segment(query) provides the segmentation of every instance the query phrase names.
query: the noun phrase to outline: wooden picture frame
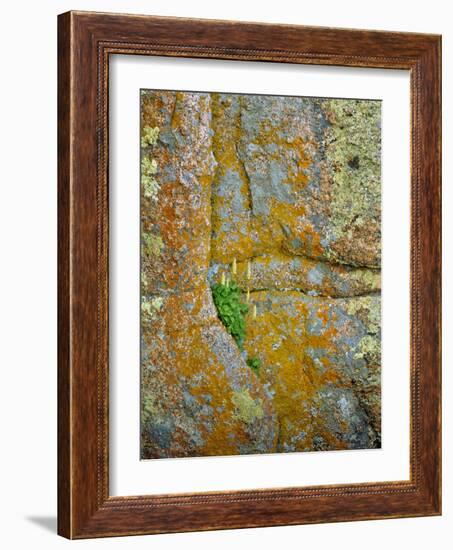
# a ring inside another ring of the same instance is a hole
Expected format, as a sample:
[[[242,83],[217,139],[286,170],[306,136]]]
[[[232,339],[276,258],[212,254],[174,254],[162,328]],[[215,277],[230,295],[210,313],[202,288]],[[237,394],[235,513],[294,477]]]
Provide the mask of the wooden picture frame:
[[[58,533],[68,538],[80,538],[251,527],[433,515],[441,514],[441,401],[440,340],[441,274],[441,122],[441,38],[435,35],[326,28],[80,12],[60,14],[58,24],[59,71],[58,82],[58,245],[59,263],[58,286],[59,299],[58,320]],[[108,241],[108,108],[109,58],[110,54],[207,58],[410,70],[411,104],[411,392],[410,481],[149,496],[117,497],[109,496],[109,442]]]

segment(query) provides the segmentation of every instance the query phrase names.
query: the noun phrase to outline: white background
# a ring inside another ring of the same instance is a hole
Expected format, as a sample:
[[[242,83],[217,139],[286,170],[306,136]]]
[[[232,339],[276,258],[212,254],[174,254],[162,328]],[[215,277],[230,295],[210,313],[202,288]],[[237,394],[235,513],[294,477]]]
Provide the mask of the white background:
[[[295,2],[291,0],[248,2],[242,0],[225,2],[160,0],[148,1],[43,1],[39,2],[13,2],[2,5],[2,80],[0,110],[2,199],[0,203],[1,254],[0,317],[2,383],[0,387],[1,449],[0,489],[1,545],[6,549],[33,548],[53,549],[71,545],[84,548],[173,548],[177,546],[189,549],[238,548],[289,546],[325,548],[376,549],[410,546],[414,550],[428,547],[446,549],[452,547],[447,538],[453,523],[453,485],[452,460],[453,377],[449,368],[453,359],[451,338],[444,329],[444,513],[442,517],[262,529],[69,542],[55,536],[56,496],[56,65],[56,14],[69,9],[80,9],[317,25],[442,33],[444,58],[444,181],[448,183],[453,177],[453,164],[447,152],[452,150],[453,118],[451,107],[453,63],[453,39],[452,16],[448,12],[450,2],[430,1],[397,2],[385,0],[375,3],[343,1]],[[450,236],[453,228],[449,207],[452,203],[452,185],[445,185],[444,192],[444,298],[444,327],[452,327],[451,271],[453,242]]]
[[[359,482],[408,480],[409,476],[409,305],[410,113],[409,72],[373,69],[333,68],[281,64],[124,56],[112,56],[110,74],[110,209],[111,233],[109,241],[110,251],[110,494],[127,495],[299,486]],[[381,100],[383,229],[382,386],[382,448],[378,450],[278,454],[225,457],[206,457],[139,461],[139,362],[139,311],[140,249],[139,170],[140,162],[138,101],[140,87],[153,88],[318,96],[326,97],[334,91],[337,97]]]

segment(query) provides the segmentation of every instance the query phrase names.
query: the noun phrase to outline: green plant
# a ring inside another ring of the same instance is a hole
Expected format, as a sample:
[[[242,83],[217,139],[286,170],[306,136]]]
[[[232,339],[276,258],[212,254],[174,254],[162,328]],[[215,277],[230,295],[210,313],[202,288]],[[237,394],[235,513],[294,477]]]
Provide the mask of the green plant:
[[[236,342],[242,352],[245,336],[245,316],[248,311],[248,306],[241,301],[241,292],[236,283],[232,282],[228,284],[213,284],[212,289],[213,300],[216,306],[219,318]]]
[[[261,365],[261,361],[259,358],[255,357],[249,357],[251,358],[247,358],[246,362],[253,372],[258,375],[260,370]]]

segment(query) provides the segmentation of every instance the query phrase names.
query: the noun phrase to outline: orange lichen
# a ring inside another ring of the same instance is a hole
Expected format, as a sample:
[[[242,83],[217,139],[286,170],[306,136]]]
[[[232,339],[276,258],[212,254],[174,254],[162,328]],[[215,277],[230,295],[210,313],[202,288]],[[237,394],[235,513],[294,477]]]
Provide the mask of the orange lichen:
[[[239,454],[241,444],[246,444],[251,436],[247,432],[247,423],[238,415],[237,402],[225,369],[205,339],[205,331],[207,326],[184,323],[184,330],[176,330],[170,327],[170,323],[166,322],[165,340],[167,348],[167,354],[171,350],[172,363],[163,365],[158,374],[160,378],[157,388],[162,388],[173,405],[176,417],[181,399],[181,385],[186,386],[195,402],[202,404],[209,395],[209,406],[215,415],[215,422],[212,422],[212,415],[200,413],[197,418],[198,430],[204,445],[198,448],[198,453],[205,456],[223,454]],[[243,373],[237,378],[243,388],[247,387],[251,398],[263,405],[263,414],[270,415],[269,402],[264,400],[264,394],[258,381],[244,364]],[[184,428],[174,431],[172,444],[174,449],[183,448],[186,435]],[[143,387],[149,387],[150,383],[156,385],[155,374],[149,375],[145,372],[142,379]],[[210,330],[214,327],[224,330],[218,320],[210,318],[209,323]],[[151,353],[150,362],[159,361],[161,350]],[[174,316],[174,310],[162,314],[168,318]],[[258,422],[263,417],[258,416]]]
[[[322,437],[328,448],[345,448],[347,444],[333,435],[321,416],[313,415],[312,410],[317,408],[316,399],[318,391],[327,385],[339,383],[339,374],[335,365],[331,365],[328,356],[336,352],[335,339],[338,334],[333,322],[333,314],[329,304],[320,301],[317,313],[325,328],[317,334],[310,333],[306,327],[311,311],[296,292],[285,292],[285,300],[291,301],[291,306],[295,311],[289,316],[287,310],[276,302],[270,310],[266,309],[266,302],[269,298],[269,292],[254,292],[251,299],[262,310],[255,321],[248,320],[245,346],[250,356],[257,356],[261,359],[263,366],[260,373],[261,380],[269,383],[275,392],[274,403],[280,422],[279,441],[290,443],[298,450],[313,450],[315,437]],[[316,365],[308,350],[322,350],[322,369]],[[303,438],[298,439],[299,434],[304,434]]]
[[[142,96],[141,117],[141,123],[142,129],[146,127],[161,127],[165,120],[167,113],[171,112],[175,102],[175,94],[172,92],[152,92]]]

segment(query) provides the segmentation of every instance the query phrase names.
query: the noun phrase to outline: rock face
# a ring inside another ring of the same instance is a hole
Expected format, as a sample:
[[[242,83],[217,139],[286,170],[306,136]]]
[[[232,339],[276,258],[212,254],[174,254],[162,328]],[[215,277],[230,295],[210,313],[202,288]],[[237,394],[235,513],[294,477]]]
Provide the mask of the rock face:
[[[311,297],[296,291],[258,291],[251,294],[257,309],[257,319],[250,317],[247,324],[246,348],[250,356],[258,356],[261,360],[260,380],[270,386],[274,393],[273,401],[279,420],[278,451],[297,451],[366,448],[377,447],[380,438],[379,403],[371,397],[379,396],[379,298],[374,296],[345,299]]]
[[[142,339],[142,429],[141,458],[272,452],[275,448],[277,439],[277,420],[269,393],[247,366],[235,343],[218,320],[207,279],[210,258],[211,212],[210,204],[212,179],[216,162],[213,156],[210,122],[210,97],[206,94],[185,94],[161,92],[144,94],[142,98],[143,128],[158,129],[158,138],[142,142],[142,204],[141,208],[142,232],[142,312],[141,317]],[[145,194],[143,159],[154,162],[153,186],[157,192]]]
[[[232,257],[243,259],[281,250],[291,256],[300,256],[360,267],[380,268],[380,102],[328,100],[308,98],[212,94],[213,107],[214,153],[218,162],[213,187],[213,225],[212,260],[229,263]]]
[[[141,456],[146,458],[368,448],[380,447],[380,102],[368,101],[153,91],[143,91],[141,99],[142,126],[141,203],[142,241],[142,362],[142,425]],[[222,280],[232,278],[250,299],[243,353],[218,318],[209,286]],[[245,360],[257,357],[261,366],[258,373],[251,370]]]

